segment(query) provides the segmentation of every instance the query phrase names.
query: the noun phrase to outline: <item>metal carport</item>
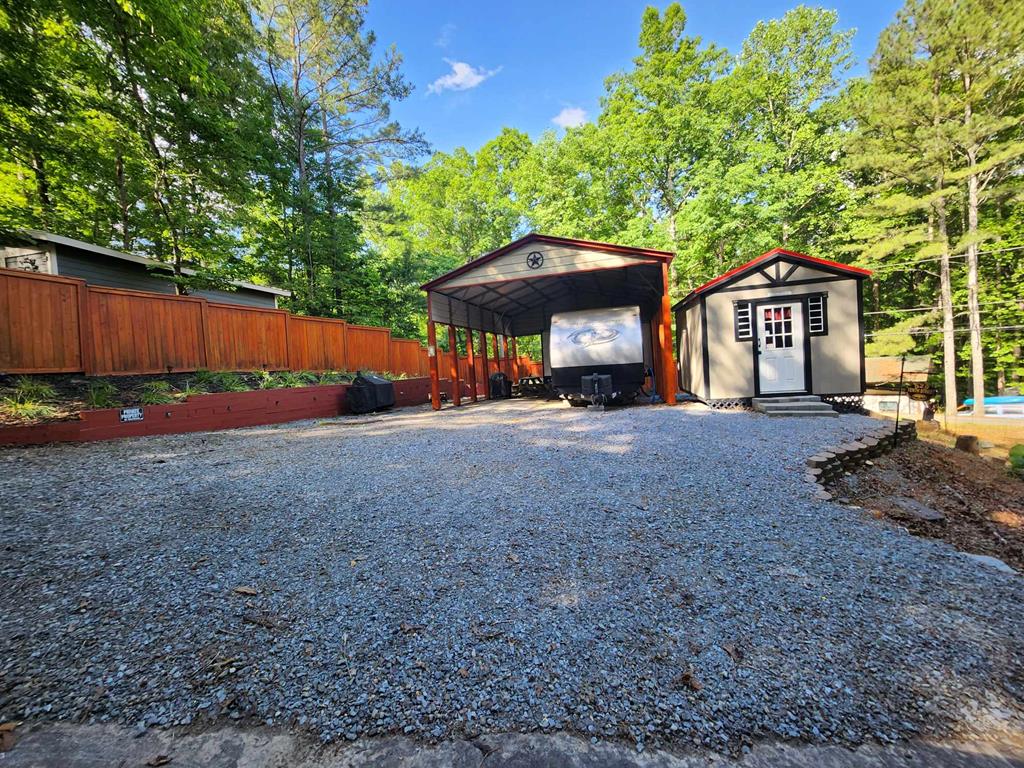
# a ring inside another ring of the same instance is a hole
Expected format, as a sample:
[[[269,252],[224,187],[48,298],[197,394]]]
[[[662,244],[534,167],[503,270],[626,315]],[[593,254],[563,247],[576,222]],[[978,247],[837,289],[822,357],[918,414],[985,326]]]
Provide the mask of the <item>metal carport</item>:
[[[473,333],[483,333],[481,350],[486,350],[489,332],[504,346],[510,341],[516,359],[516,337],[543,334],[552,313],[638,304],[642,319],[649,323],[651,351],[657,389],[666,404],[675,404],[677,383],[672,340],[668,269],[674,253],[532,233],[422,285],[427,295],[431,401],[435,411],[441,407],[436,324],[448,325],[450,348],[457,346],[457,328],[466,330],[471,399],[477,399]],[[453,404],[461,404],[457,366],[453,366]]]

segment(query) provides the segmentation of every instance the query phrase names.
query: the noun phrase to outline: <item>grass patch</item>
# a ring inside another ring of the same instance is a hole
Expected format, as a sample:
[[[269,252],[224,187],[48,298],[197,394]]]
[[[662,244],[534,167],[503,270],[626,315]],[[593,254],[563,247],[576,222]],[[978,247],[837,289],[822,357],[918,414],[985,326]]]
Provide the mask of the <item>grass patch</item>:
[[[191,381],[186,381],[173,396],[180,401],[184,401],[195,395],[207,394],[208,393],[206,389],[200,385]]]
[[[195,374],[194,381],[197,393],[201,390],[205,392],[234,392],[249,391],[248,387],[241,376],[233,372],[225,371],[198,370]]]
[[[12,389],[11,399],[21,403],[44,402],[56,399],[57,395],[56,390],[50,384],[25,376],[21,376],[16,381]]]
[[[57,392],[52,386],[42,381],[21,375],[0,402],[0,408],[5,416],[19,420],[33,420],[54,418],[58,413],[57,409],[47,402],[57,399]]]
[[[54,418],[58,412],[54,407],[40,402],[19,400],[12,397],[6,397],[0,402],[0,406],[6,415],[14,418],[30,420]]]
[[[175,402],[175,397],[172,386],[169,382],[161,380],[144,383],[139,391],[139,399],[142,404],[147,405],[167,405]]]
[[[115,407],[118,403],[117,395],[118,391],[116,387],[109,382],[102,380],[95,380],[90,382],[84,400],[87,407],[91,409],[102,409]]]

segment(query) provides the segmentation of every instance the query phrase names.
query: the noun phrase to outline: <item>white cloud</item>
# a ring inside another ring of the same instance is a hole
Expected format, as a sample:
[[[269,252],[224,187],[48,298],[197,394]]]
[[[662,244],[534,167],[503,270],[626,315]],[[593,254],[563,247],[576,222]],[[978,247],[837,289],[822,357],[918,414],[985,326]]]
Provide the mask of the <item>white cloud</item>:
[[[449,47],[453,41],[456,30],[456,25],[450,22],[442,25],[438,37],[435,41],[435,46],[445,49]]]
[[[487,79],[500,72],[501,67],[491,70],[486,70],[482,68],[476,68],[467,63],[445,59],[451,68],[451,72],[438,78],[428,86],[427,93],[440,93],[446,90],[466,90],[474,88]]]
[[[578,127],[584,124],[587,120],[588,116],[586,110],[578,107],[565,107],[555,116],[550,121],[561,128]]]

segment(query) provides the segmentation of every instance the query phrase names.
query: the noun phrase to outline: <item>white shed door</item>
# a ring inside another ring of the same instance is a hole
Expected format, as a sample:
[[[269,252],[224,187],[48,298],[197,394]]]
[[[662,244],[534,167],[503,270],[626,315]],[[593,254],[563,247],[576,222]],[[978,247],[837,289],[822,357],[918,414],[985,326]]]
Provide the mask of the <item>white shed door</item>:
[[[758,356],[760,393],[806,392],[804,369],[804,332],[801,303],[795,302],[758,306],[757,311],[759,336],[758,341]]]

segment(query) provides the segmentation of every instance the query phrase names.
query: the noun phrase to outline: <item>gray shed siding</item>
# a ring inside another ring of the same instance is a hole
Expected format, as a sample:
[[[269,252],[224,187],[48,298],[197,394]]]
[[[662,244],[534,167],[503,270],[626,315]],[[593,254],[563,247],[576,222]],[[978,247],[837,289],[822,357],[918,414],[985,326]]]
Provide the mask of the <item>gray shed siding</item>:
[[[175,286],[172,281],[156,273],[145,265],[92,253],[88,253],[62,245],[57,245],[57,269],[59,275],[82,279],[93,285],[166,294],[175,294]],[[212,289],[199,289],[192,291],[191,295],[216,302],[272,309],[276,307],[275,295],[241,288],[232,291]]]
[[[207,299],[208,301],[272,309],[276,307],[275,295],[271,294],[248,290],[241,287],[232,291],[228,291],[212,289],[206,290],[192,290],[191,295]]]
[[[175,294],[174,283],[156,276],[144,265],[80,251],[60,245],[57,248],[57,271],[62,276],[78,278],[94,285],[167,294]]]

